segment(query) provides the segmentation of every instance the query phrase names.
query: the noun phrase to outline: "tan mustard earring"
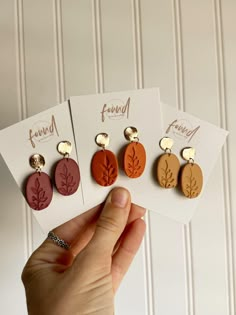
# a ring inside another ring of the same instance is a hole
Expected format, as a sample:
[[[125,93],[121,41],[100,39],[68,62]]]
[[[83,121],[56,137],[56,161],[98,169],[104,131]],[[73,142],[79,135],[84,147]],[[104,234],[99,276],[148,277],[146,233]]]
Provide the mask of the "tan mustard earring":
[[[126,146],[125,150],[123,164],[124,166],[124,170],[127,176],[131,178],[137,178],[141,176],[144,171],[146,163],[146,152],[144,147],[139,141],[138,134],[138,130],[134,127],[127,127],[124,131],[124,135],[127,140],[131,142]]]
[[[187,147],[182,150],[181,154],[183,159],[189,162],[185,164],[181,169],[180,182],[181,189],[184,195],[189,198],[196,198],[201,192],[203,184],[203,176],[202,171],[199,165],[194,162],[195,154],[195,149],[191,147]]]
[[[178,176],[180,167],[180,163],[176,155],[170,152],[174,143],[173,139],[166,137],[165,137],[161,139],[159,143],[160,147],[165,153],[161,155],[158,159],[157,164],[157,180],[161,187],[166,188],[173,188],[177,186],[178,182]]]

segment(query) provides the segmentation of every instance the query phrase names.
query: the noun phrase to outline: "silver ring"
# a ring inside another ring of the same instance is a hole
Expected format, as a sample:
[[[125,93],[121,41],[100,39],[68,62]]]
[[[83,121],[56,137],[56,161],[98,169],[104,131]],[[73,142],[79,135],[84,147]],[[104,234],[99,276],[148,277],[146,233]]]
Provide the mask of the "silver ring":
[[[54,232],[50,231],[48,234],[48,238],[52,240],[54,242],[59,246],[67,250],[69,250],[70,246],[69,244],[64,241],[64,240],[59,238]]]

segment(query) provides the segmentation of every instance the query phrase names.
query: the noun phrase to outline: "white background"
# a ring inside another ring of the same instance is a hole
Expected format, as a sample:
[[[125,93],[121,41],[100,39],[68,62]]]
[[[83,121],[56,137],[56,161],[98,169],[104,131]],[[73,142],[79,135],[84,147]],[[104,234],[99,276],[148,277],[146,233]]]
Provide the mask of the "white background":
[[[90,0],[0,0],[0,129],[56,104],[73,95],[147,87],[160,86],[162,101],[187,111],[219,126],[229,129],[230,135],[221,157],[211,176],[203,199],[191,223],[183,226],[153,213],[149,213],[146,218],[148,228],[144,244],[122,286],[117,298],[117,315],[234,315],[236,311],[235,296],[236,208],[236,151],[235,147],[236,127],[236,4],[235,0]],[[21,270],[27,258],[45,237],[26,206],[20,193],[2,159],[0,159],[0,198],[1,202],[0,221],[1,254],[0,267],[0,286],[1,314],[18,315],[26,314],[23,288],[20,281]]]

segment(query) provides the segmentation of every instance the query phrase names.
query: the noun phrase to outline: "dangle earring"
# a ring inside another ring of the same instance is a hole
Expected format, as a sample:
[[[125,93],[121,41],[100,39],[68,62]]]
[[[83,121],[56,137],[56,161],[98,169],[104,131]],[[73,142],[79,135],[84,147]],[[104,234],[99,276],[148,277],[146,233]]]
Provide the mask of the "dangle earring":
[[[106,149],[106,148],[109,144],[109,138],[108,134],[104,133],[101,133],[96,136],[95,141],[98,146],[102,148],[103,149],[95,153],[92,159],[91,165],[91,169],[92,175],[95,180],[99,185],[104,186],[109,186],[113,184],[116,180],[118,175],[118,162],[116,157],[112,151]]]
[[[165,153],[161,155],[158,159],[157,164],[157,179],[161,187],[166,188],[173,188],[177,186],[178,180],[178,175],[180,167],[180,163],[178,159],[175,154],[171,153],[171,149],[174,143],[173,139],[166,137],[165,137],[161,139],[159,143],[160,147]]]
[[[189,198],[196,198],[200,193],[202,189],[203,183],[203,176],[202,171],[199,165],[194,162],[195,153],[195,149],[190,147],[187,147],[182,150],[181,154],[183,159],[187,161],[189,163],[187,163],[183,166],[181,170],[180,183],[181,189],[184,195]]]
[[[72,150],[72,144],[68,141],[63,141],[58,144],[57,149],[60,154],[63,155],[64,158],[57,162],[55,170],[55,174],[54,178],[56,187],[59,193],[65,196],[68,196],[74,194],[77,190],[79,186],[80,180],[80,174],[79,167],[76,161],[70,158],[69,157],[70,154]]]
[[[36,172],[28,177],[25,191],[26,195],[26,199],[30,207],[35,210],[42,210],[48,207],[51,202],[52,198],[53,192],[52,184],[49,176],[45,173],[41,171],[45,164],[45,160],[43,156],[39,154],[35,154],[30,157],[30,166],[36,170]]]
[[[139,141],[138,134],[138,130],[134,127],[127,127],[124,131],[124,135],[127,140],[131,142],[126,146],[124,156],[124,170],[127,176],[131,178],[137,178],[141,176],[144,171],[146,163],[146,152],[144,147]]]

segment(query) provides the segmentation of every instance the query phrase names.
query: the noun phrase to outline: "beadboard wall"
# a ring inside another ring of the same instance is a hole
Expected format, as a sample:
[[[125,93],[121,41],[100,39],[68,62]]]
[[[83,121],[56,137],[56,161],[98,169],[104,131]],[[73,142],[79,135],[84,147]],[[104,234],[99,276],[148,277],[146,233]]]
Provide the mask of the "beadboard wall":
[[[229,130],[230,135],[211,177],[197,211],[190,224],[183,226],[151,212],[146,215],[147,229],[145,241],[119,291],[116,301],[116,315],[236,315],[236,309],[236,193],[236,145],[236,0],[16,0],[0,0],[0,128],[4,128],[18,121],[55,105],[70,96],[75,95],[157,86],[161,88],[162,101]],[[2,158],[0,158],[0,235],[1,243],[0,284],[1,315],[27,315],[24,293],[20,278],[22,268],[29,255],[42,241],[45,237],[24,201]]]

